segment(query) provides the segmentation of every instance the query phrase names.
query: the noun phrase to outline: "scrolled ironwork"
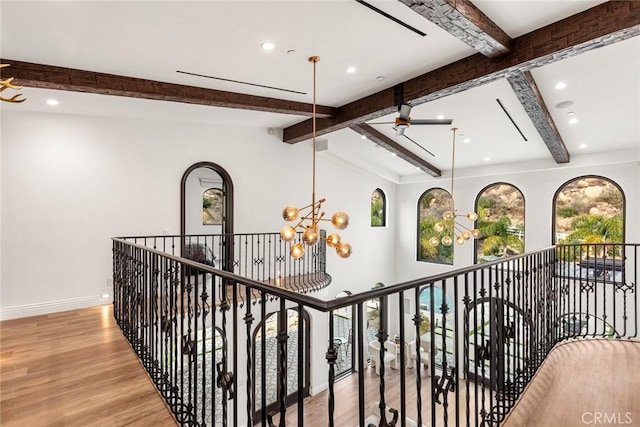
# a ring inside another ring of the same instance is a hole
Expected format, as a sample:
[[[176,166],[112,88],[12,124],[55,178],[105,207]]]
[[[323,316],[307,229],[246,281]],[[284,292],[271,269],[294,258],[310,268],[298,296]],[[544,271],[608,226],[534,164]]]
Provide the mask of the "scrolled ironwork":
[[[309,257],[303,262],[277,262],[289,248],[264,234],[253,240],[269,247],[260,253],[247,236],[201,241],[206,248],[234,248],[215,265],[231,266],[229,259],[240,260],[232,273],[174,255],[175,243],[187,237],[161,237],[135,240],[113,239],[114,317],[170,409],[183,426],[235,425],[241,418],[253,426],[253,407],[262,408],[263,402],[254,402],[255,374],[252,339],[256,313],[263,318],[277,301],[286,307],[327,313],[347,307],[357,307],[359,325],[353,325],[352,357],[358,361],[358,412],[358,421],[352,424],[365,425],[364,393],[366,368],[364,351],[367,341],[363,316],[367,300],[385,300],[380,313],[390,316],[388,325],[381,322],[376,338],[382,347],[390,334],[397,334],[401,342],[428,340],[430,348],[430,376],[424,377],[423,365],[418,363],[413,375],[407,375],[416,385],[417,424],[453,425],[447,414],[455,412],[459,425],[474,419],[485,425],[500,425],[551,350],[559,342],[584,338],[625,339],[636,337],[638,318],[636,297],[638,245],[621,245],[624,261],[611,261],[601,245],[581,245],[575,251],[559,246],[329,301],[304,294],[323,288],[323,271],[316,271],[284,288],[265,282],[279,276],[276,269],[309,267],[323,269],[322,255]],[[380,391],[378,425],[391,426],[413,417],[402,404],[398,410],[389,408],[386,385],[406,371],[409,356],[420,361],[420,348],[415,351],[400,350],[396,369],[386,369],[381,362],[380,376],[367,379],[379,381]],[[288,357],[286,325],[279,325],[275,343],[281,360],[274,379],[281,393],[288,366],[281,363]],[[330,390],[333,386],[339,352],[330,345],[325,355]],[[278,399],[275,412],[265,413],[263,423],[284,425],[286,405]],[[597,274],[591,263],[610,263],[613,267],[608,274]],[[421,314],[425,307],[430,319],[431,331],[421,331]],[[420,289],[431,289],[431,303],[421,306]],[[216,399],[229,400],[217,414],[210,407]],[[220,344],[210,328],[218,328],[229,344]],[[247,396],[247,409],[238,408],[238,394]],[[402,324],[408,314],[413,322],[405,330]],[[587,261],[569,257],[589,253]],[[265,257],[262,263],[254,266],[253,259]],[[437,288],[443,298],[434,303]],[[305,400],[299,397],[298,403],[304,412]],[[336,421],[330,409],[328,425]],[[432,392],[423,395],[423,385]],[[168,254],[153,248],[167,248]],[[431,420],[422,420],[423,411]],[[246,370],[238,366],[247,361]]]

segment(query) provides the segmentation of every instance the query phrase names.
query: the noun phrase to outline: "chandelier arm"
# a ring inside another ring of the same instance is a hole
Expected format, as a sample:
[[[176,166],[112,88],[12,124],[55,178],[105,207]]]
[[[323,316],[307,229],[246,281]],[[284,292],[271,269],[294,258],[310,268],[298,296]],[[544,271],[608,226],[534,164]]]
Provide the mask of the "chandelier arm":
[[[341,238],[338,234],[333,234],[329,237],[322,238],[318,230],[320,221],[329,221],[333,223],[336,228],[342,230],[348,226],[349,218],[347,214],[341,211],[334,214],[331,219],[324,219],[325,211],[322,211],[322,204],[326,200],[323,198],[316,200],[316,143],[317,96],[316,65],[320,58],[317,56],[313,56],[307,59],[313,64],[313,93],[312,116],[312,195],[311,204],[299,209],[294,206],[286,206],[283,212],[283,218],[287,221],[295,221],[299,214],[300,216],[299,222],[295,226],[289,227],[295,230],[299,229],[303,231],[302,240],[306,245],[313,245],[319,240],[323,240],[329,243],[330,246],[336,249],[337,255],[342,258],[348,258],[352,252],[352,248],[350,244],[346,242],[340,242]],[[290,254],[294,259],[299,259],[305,254],[301,243],[297,243],[291,246]],[[287,241],[294,240],[290,235],[291,230],[286,227],[281,230],[281,237]],[[308,209],[310,210],[303,216],[302,211]]]
[[[316,56],[313,56],[308,59],[313,63],[313,96],[312,119],[312,205],[315,206],[316,204],[315,194],[316,186],[316,65],[320,58]],[[316,222],[316,214],[314,209],[312,221],[315,225]]]
[[[457,128],[452,128],[453,133],[452,150],[452,157],[451,178],[451,196],[453,205],[453,209],[451,209],[455,212],[454,190],[454,183],[455,161],[455,139]]]
[[[465,226],[461,224],[456,222],[457,229],[460,230],[465,230],[471,232],[472,230],[472,229]]]

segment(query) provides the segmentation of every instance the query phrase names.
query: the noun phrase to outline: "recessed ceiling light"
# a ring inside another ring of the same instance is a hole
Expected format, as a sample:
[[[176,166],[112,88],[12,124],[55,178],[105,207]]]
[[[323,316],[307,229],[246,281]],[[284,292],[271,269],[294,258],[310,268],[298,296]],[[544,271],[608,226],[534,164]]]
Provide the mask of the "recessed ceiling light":
[[[444,115],[443,114],[439,114],[437,117],[437,119],[441,120],[444,119]]]
[[[47,99],[46,102],[46,104],[51,106],[55,106],[59,105],[59,101],[55,99]]]
[[[467,144],[465,143],[470,143],[470,139],[469,138],[465,138],[463,141],[463,143]]]
[[[366,135],[362,135],[361,138],[365,140],[367,139],[367,136]]]
[[[417,166],[416,167],[415,166],[416,170],[421,170],[421,168]]]
[[[575,112],[569,111],[571,112],[567,112],[567,116],[568,116],[570,117],[575,115]]]
[[[555,88],[557,90],[561,90],[565,88],[566,88],[567,84],[565,82],[561,81],[560,81],[556,83]]]
[[[263,50],[265,50],[269,51],[274,49],[275,48],[275,44],[271,42],[266,41],[260,44]]]
[[[383,81],[385,80],[385,76],[379,75],[381,76],[377,76],[376,79],[378,81]]]
[[[580,148],[582,149],[587,148],[588,145],[584,143],[583,143],[579,145],[579,149]]]
[[[491,160],[490,157],[487,156],[486,158],[485,156],[483,160],[486,161],[490,161]]]
[[[395,157],[396,156],[397,156],[395,152],[392,152],[391,155]]]
[[[570,107],[574,105],[574,102],[572,101],[566,100],[568,101],[563,101],[557,104],[556,103],[556,108],[561,109],[569,108]]]
[[[346,72],[352,74],[350,73],[354,73],[356,72],[356,68],[353,66],[349,66],[346,70]]]
[[[575,124],[579,122],[578,118],[574,117],[572,117],[572,118],[568,120],[569,124]]]
[[[292,54],[296,53],[296,50],[292,49],[291,49],[287,51],[287,54]]]

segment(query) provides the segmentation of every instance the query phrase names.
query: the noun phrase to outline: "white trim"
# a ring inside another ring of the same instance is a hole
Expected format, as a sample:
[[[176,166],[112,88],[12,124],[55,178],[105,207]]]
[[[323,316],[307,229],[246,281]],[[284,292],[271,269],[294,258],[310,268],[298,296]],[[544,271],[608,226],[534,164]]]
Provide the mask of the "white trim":
[[[315,386],[311,386],[309,392],[310,395],[313,396],[324,391],[328,389],[328,383],[326,382],[323,383]]]
[[[53,301],[10,307],[4,307],[0,308],[0,320],[5,320],[33,316],[53,313],[102,305],[112,303],[111,298],[105,299],[100,296],[87,296],[63,300]]]

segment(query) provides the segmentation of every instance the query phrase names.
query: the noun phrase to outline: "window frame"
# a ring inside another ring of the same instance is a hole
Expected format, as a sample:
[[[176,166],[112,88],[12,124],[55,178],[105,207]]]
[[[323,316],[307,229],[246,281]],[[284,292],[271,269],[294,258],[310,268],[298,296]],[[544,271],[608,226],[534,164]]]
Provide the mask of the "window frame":
[[[612,179],[604,176],[592,174],[578,176],[566,181],[557,188],[552,199],[552,211],[551,244],[553,245],[557,245],[556,232],[556,219],[557,215],[556,211],[557,205],[557,197],[567,186],[579,180],[591,178],[605,180],[614,186],[620,193],[622,197],[622,240],[621,244],[626,243],[626,208],[627,206],[625,193],[620,185]]]
[[[524,216],[523,217],[523,222],[525,225],[522,241],[524,249],[522,253],[526,253],[526,229],[527,231],[526,222],[526,199],[523,192],[518,187],[511,183],[502,181],[499,181],[494,183],[489,184],[484,187],[477,193],[476,198],[474,204],[474,212],[479,213],[478,204],[482,194],[492,187],[499,185],[507,185],[511,187],[517,191],[522,196]],[[474,239],[473,246],[474,244],[474,259],[473,263],[478,265],[478,243],[479,239]],[[479,217],[474,223],[474,228],[477,228]]]
[[[451,262],[446,262],[435,260],[423,258],[420,257],[421,241],[421,209],[422,199],[430,192],[435,190],[439,190],[447,194],[450,198],[452,207],[455,206],[453,198],[449,191],[441,187],[433,187],[426,190],[418,197],[416,207],[417,216],[416,217],[416,260],[419,262],[424,262],[443,265],[454,265],[455,261],[455,256],[454,243],[450,246],[452,251]]]
[[[371,223],[371,227],[386,227],[386,216],[387,212],[386,205],[386,195],[382,189],[378,188],[377,188],[372,192],[371,197],[371,206],[373,203],[373,197],[375,193],[379,194],[382,201],[381,224],[375,224]]]

